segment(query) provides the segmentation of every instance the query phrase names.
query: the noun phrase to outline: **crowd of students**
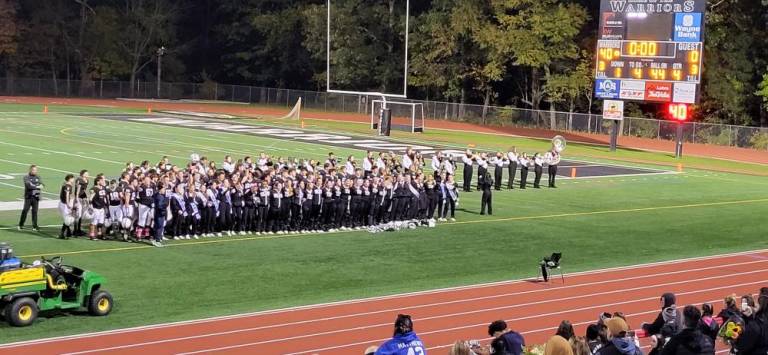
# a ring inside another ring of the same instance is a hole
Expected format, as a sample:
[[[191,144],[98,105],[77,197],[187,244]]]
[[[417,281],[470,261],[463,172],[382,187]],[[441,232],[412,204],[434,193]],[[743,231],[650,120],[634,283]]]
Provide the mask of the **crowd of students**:
[[[171,163],[166,156],[155,165],[145,161],[138,165],[127,163],[119,178],[111,181],[102,173],[92,177],[86,169],[77,176],[67,175],[60,191],[59,209],[63,219],[60,237],[85,236],[84,222],[89,222],[87,236],[95,241],[111,236],[134,241],[149,239],[153,245],[162,246],[163,240],[269,233],[273,234],[319,232],[364,228],[394,221],[407,221],[419,224],[449,220],[454,221],[459,194],[453,175],[455,167],[448,159],[430,174],[424,172],[425,163],[420,154],[409,149],[404,155],[368,152],[359,167],[353,155],[343,161],[330,152],[324,163],[313,160],[273,158],[263,153],[257,158],[245,157],[237,162],[227,155],[220,167],[203,157],[193,154],[189,162],[180,167]]]
[[[585,336],[577,336],[570,321],[562,321],[553,336],[541,347],[527,347],[523,335],[508,328],[507,322],[501,320],[492,322],[488,328],[491,343],[486,346],[477,341],[456,341],[448,351],[449,355],[519,355],[524,354],[557,355],[644,355],[639,337],[648,338],[648,355],[715,355],[717,342],[721,341],[729,347],[731,355],[768,355],[768,287],[763,287],[757,296],[747,295],[737,298],[734,294],[725,298],[722,310],[715,316],[712,304],[693,305],[677,308],[675,294],[665,293],[660,299],[661,309],[653,323],[643,323],[638,331],[632,330],[626,317],[621,312],[600,314],[596,322],[587,326]],[[426,346],[416,333],[410,316],[400,314],[395,323],[394,337],[380,346],[372,346],[365,350],[365,355],[397,355],[426,354]]]

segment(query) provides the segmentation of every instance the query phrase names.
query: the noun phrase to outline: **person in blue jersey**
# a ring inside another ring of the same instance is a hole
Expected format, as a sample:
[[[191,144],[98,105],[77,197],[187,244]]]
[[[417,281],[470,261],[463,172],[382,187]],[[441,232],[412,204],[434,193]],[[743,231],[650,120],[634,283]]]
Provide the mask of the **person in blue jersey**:
[[[375,355],[427,355],[426,348],[413,329],[413,323],[411,317],[408,315],[399,314],[394,324],[394,335],[392,339],[382,344],[376,352]]]

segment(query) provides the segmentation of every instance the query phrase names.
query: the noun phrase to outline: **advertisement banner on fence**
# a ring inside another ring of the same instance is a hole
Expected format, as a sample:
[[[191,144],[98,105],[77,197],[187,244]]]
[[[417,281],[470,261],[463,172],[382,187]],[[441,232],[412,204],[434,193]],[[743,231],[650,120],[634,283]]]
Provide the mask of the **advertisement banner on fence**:
[[[623,120],[624,116],[624,101],[609,100],[605,100],[603,110],[603,119],[612,120]]]

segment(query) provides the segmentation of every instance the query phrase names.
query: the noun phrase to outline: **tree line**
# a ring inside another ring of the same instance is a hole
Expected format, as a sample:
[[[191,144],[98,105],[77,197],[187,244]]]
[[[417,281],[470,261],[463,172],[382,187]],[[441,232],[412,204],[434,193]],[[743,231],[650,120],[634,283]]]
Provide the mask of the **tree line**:
[[[163,58],[163,81],[208,82],[313,90],[326,89],[326,0],[0,0],[0,74],[7,82],[19,77],[45,78],[57,81],[72,79],[86,87],[102,80],[128,80],[132,88],[138,80],[154,82],[158,47],[168,48]],[[410,98],[574,112],[600,112],[593,98],[593,76],[599,0],[421,0],[411,2],[409,40],[410,61],[408,94]],[[768,0],[709,0],[707,13],[702,102],[695,109],[697,119],[709,122],[768,126]],[[402,90],[405,0],[333,0],[331,79],[333,86],[354,89],[375,87],[384,91]],[[659,117],[660,105],[629,104],[628,115]]]

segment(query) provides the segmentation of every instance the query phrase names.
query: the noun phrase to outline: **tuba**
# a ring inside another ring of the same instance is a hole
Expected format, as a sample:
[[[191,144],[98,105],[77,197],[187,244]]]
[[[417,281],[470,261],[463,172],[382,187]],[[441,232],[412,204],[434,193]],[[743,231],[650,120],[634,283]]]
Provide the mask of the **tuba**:
[[[566,149],[567,142],[566,142],[565,138],[560,135],[556,135],[552,140],[552,142],[553,148],[556,152],[561,153]]]

